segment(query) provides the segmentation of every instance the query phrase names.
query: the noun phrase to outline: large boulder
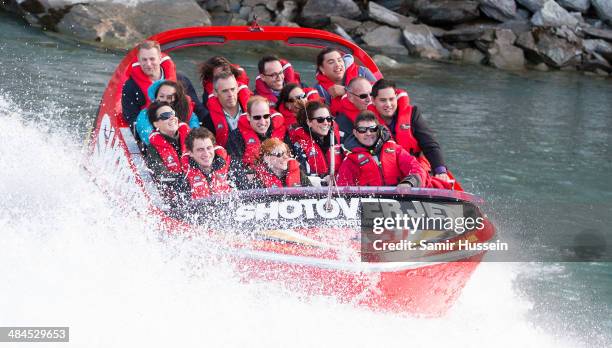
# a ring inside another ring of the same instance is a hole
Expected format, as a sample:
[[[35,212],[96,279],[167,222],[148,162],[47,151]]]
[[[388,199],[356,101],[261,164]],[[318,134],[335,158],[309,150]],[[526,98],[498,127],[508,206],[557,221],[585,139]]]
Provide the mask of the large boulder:
[[[547,30],[541,30],[537,31],[534,31],[534,39],[537,53],[540,59],[550,66],[557,68],[561,68],[571,66],[575,66],[581,61],[582,51],[582,47],[577,43],[572,43],[563,38],[561,38]]]
[[[105,47],[118,48],[129,48],[145,38],[162,31],[189,26],[208,26],[212,24],[209,14],[192,0],[154,0],[144,3],[137,3],[134,7],[116,3],[100,2],[74,5],[70,10],[59,22],[56,28],[59,33],[72,36],[81,41]]]
[[[495,31],[495,39],[492,45],[487,51],[489,64],[494,67],[505,70],[520,70],[524,69],[525,63],[525,58],[522,50],[514,45],[516,37],[512,31],[508,29],[499,29]]]
[[[283,9],[277,13],[277,22],[282,25],[286,24],[284,23],[294,22],[297,16],[298,12],[298,4],[294,1],[284,1],[283,4]]]
[[[361,26],[361,22],[354,20],[348,19],[343,17],[335,16],[330,16],[330,19],[331,23],[343,28],[347,32],[352,34],[355,30]]]
[[[405,43],[411,54],[424,58],[431,59],[439,59],[448,57],[449,53],[436,38],[428,26],[423,24],[415,25],[417,24],[408,24],[402,32]]]
[[[400,29],[393,28],[386,26],[381,26],[363,36],[362,39],[368,47],[385,54],[400,55],[408,55],[408,50],[402,41],[402,35]]]
[[[432,25],[452,25],[467,22],[478,18],[480,15],[478,8],[479,4],[477,1],[467,0],[417,0],[413,3],[412,8],[422,22]]]
[[[539,11],[547,0],[517,0],[517,4],[518,3],[526,8],[530,11],[534,13]]]
[[[487,16],[498,21],[503,22],[515,18],[516,14],[516,4],[514,0],[480,0],[480,10]]]
[[[368,5],[368,11],[369,17],[373,20],[390,26],[399,28],[406,24],[410,24],[414,22],[414,20],[394,12],[374,2],[370,2]]]
[[[582,13],[586,13],[590,6],[590,0],[556,0],[558,4],[568,10],[573,11],[577,11]]]
[[[608,60],[612,62],[612,44],[604,40],[598,39],[589,39],[587,40],[583,40],[583,46],[586,52],[591,53],[595,52],[606,58]]]
[[[608,24],[612,25],[612,1],[608,0],[591,0],[591,2],[597,13],[600,19],[605,20]]]
[[[579,32],[585,33],[589,36],[597,38],[601,38],[609,41],[612,42],[612,30],[609,30],[597,28],[587,25],[582,25],[578,27]]]
[[[334,1],[324,0],[308,0],[302,10],[301,18],[299,23],[305,26],[312,27],[323,27],[330,24],[329,16],[340,16],[351,19],[359,17],[361,15],[361,11],[355,2],[351,0],[338,0]]]
[[[531,21],[535,26],[552,27],[556,27],[564,25],[571,27],[576,27],[579,21],[566,10],[560,6],[553,0],[548,0],[538,12],[534,14]]]

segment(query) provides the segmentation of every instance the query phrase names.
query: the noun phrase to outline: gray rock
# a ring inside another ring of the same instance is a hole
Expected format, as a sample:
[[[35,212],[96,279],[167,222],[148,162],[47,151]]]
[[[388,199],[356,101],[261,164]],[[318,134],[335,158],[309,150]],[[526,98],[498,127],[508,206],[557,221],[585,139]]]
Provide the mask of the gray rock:
[[[563,26],[563,27],[552,28],[551,32],[555,34],[556,36],[560,37],[565,38],[568,42],[577,44],[582,45],[582,41],[575,33],[575,31],[567,27]]]
[[[550,70],[550,68],[546,64],[542,62],[534,66],[533,67],[534,70],[545,72]]]
[[[553,0],[548,0],[540,10],[533,16],[531,21],[534,25],[538,26],[551,27],[555,27],[565,25],[572,27],[576,27],[578,20],[568,13],[565,9],[560,6]]]
[[[578,27],[579,32],[585,33],[586,34],[592,37],[599,38],[601,38],[612,42],[612,30],[601,29],[593,27],[586,25],[582,25]]]
[[[230,25],[235,26],[244,26],[248,25],[248,22],[245,20],[240,18],[234,17],[232,17],[230,24]]]
[[[393,28],[386,26],[381,26],[361,37],[363,40],[369,47],[386,54],[401,55],[406,55],[409,53],[407,48],[404,45],[402,41],[402,35],[400,29]]]
[[[529,10],[534,13],[539,11],[547,0],[517,0],[517,2]]]
[[[531,18],[531,13],[527,10],[522,8],[517,8],[516,19],[523,20],[529,20],[530,16]]]
[[[516,4],[514,0],[480,0],[480,10],[487,16],[498,21],[503,22],[512,19],[516,16]]]
[[[574,43],[571,43],[566,40],[546,31],[535,32],[535,38],[537,53],[542,60],[548,65],[556,68],[560,68],[576,66],[581,61],[582,48],[578,45]]]
[[[416,0],[413,4],[413,8],[418,18],[426,24],[434,25],[452,25],[467,22],[471,20],[477,19],[480,15],[478,8],[478,2],[469,0]]]
[[[450,59],[452,60],[461,61],[463,58],[463,51],[459,49],[455,48],[450,51]]]
[[[558,4],[568,10],[574,11],[578,11],[582,13],[586,13],[590,6],[590,0],[556,0]]]
[[[278,14],[277,21],[282,22],[293,22],[297,18],[298,10],[298,6],[296,2],[294,1],[287,1],[283,2],[283,9]]]
[[[512,31],[507,29],[500,29],[495,31],[496,38],[492,46],[487,50],[489,64],[494,67],[504,70],[520,70],[524,69],[525,63],[525,58],[522,50],[512,44],[516,41],[516,37]]]
[[[338,0],[334,1],[324,0],[308,0],[304,6],[302,12],[302,18],[325,17],[327,18],[333,15],[352,19],[360,16],[361,12],[358,6],[351,0]]]
[[[216,12],[230,12],[230,1],[228,0],[208,0],[203,2],[202,1],[201,7],[202,7],[211,13]]]
[[[599,18],[607,22],[608,24],[612,25],[612,1],[608,0],[591,0],[591,2],[596,11],[597,14]]]
[[[238,16],[241,19],[247,21],[251,19],[251,14],[253,10],[253,8],[248,6],[244,6],[240,8]]]
[[[343,28],[348,32],[351,33],[355,31],[362,23],[358,21],[353,20],[342,17],[336,16],[330,16],[330,20],[332,24],[335,24]]]
[[[480,25],[471,25],[457,28],[443,33],[438,37],[443,41],[452,43],[457,42],[469,42],[477,40],[481,37],[486,30],[493,30],[487,26]]]
[[[407,6],[405,6],[407,1],[403,0],[375,0],[372,2],[375,2],[380,5],[392,11],[397,12],[398,12],[405,8]]]
[[[414,20],[394,12],[374,2],[369,2],[368,7],[368,13],[370,18],[375,21],[394,27],[399,28],[406,24],[410,24],[414,22]]]
[[[595,52],[591,52],[585,56],[582,62],[578,68],[581,70],[591,71],[595,71],[600,70],[604,71],[607,73],[612,72],[612,67],[608,61],[603,57]]]
[[[243,20],[232,13],[226,12],[213,12],[212,14],[211,12],[212,21],[212,25],[217,26],[223,26],[232,25],[232,23],[234,19],[235,16],[237,20]]]
[[[253,8],[250,19],[254,19],[255,17],[253,16],[256,16],[258,24],[263,25],[268,25],[272,24],[272,15],[265,5],[258,5]]]
[[[395,69],[400,68],[404,66],[406,66],[406,64],[400,63],[397,61],[391,58],[384,55],[378,54],[371,57],[379,68],[386,68]]]
[[[463,54],[462,56],[462,60],[467,63],[476,64],[481,64],[485,58],[485,55],[480,51],[476,49],[471,48],[467,48],[463,50],[462,49]]]
[[[77,39],[88,43],[111,48],[130,48],[143,39],[159,32],[187,26],[206,26],[211,25],[210,15],[193,0],[154,0],[143,3],[139,3],[134,6],[127,6],[116,3],[99,2],[87,4],[78,4],[72,7],[69,13],[65,15],[57,25],[58,32],[75,37]]]
[[[588,40],[583,40],[583,46],[585,50],[590,53],[594,52],[600,54],[608,60],[612,62],[612,44],[606,41],[599,39],[592,39]]]
[[[365,21],[356,29],[355,30],[355,35],[359,36],[363,36],[374,30],[379,27],[379,24],[375,22],[371,21]]]
[[[339,35],[345,39],[349,41],[354,42],[353,38],[340,26],[336,24],[332,23],[331,25],[332,31]]]
[[[269,11],[275,11],[277,8],[278,4],[278,0],[243,0],[242,5],[243,6],[256,7],[254,6],[262,5],[266,7]]]
[[[406,45],[410,51],[411,54],[430,59],[440,59],[448,56],[448,52],[435,37],[427,25],[421,24],[418,25],[414,24],[409,24],[402,32],[403,37]]]

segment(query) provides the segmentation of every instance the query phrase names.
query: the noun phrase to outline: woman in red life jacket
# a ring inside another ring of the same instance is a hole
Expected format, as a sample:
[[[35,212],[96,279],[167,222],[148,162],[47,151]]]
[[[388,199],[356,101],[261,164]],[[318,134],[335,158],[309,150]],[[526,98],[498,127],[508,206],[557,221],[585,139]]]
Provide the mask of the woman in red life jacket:
[[[297,117],[299,125],[289,130],[289,136],[292,144],[300,148],[300,152],[304,158],[300,162],[307,175],[323,178],[323,182],[328,182],[332,160],[332,149],[331,145],[333,136],[334,149],[333,154],[334,172],[337,172],[343,159],[340,143],[340,137],[338,129],[327,105],[320,101],[310,101],[298,111]]]
[[[179,122],[175,112],[167,102],[156,101],[151,103],[148,109],[148,114],[149,120],[156,130],[150,134],[149,139],[150,145],[147,149],[147,153],[150,160],[150,165],[156,174],[161,175],[167,175],[171,177],[176,177],[171,174],[182,174],[181,156],[186,152],[185,141],[190,128],[187,124]]]
[[[288,128],[298,123],[296,115],[299,109],[303,108],[307,101],[320,100],[320,96],[316,90],[312,88],[303,88],[295,83],[286,84],[281,91],[275,108],[282,114],[285,120],[285,124]]]
[[[361,112],[356,118],[353,131],[344,144],[347,154],[338,172],[337,185],[342,186],[393,186],[426,187],[427,175],[417,160],[404,149],[391,140],[390,134],[386,128],[380,126],[374,113],[367,110]]]
[[[298,162],[292,158],[288,145],[278,138],[271,138],[262,142],[259,155],[255,167],[255,186],[261,188],[271,188],[290,187],[311,186],[309,179],[301,170]]]
[[[245,70],[238,65],[230,63],[228,59],[222,56],[214,56],[199,65],[200,78],[204,90],[202,100],[205,106],[209,95],[213,93],[213,80],[215,76],[224,71],[227,72],[231,72],[235,77],[239,85],[246,85],[248,88],[249,82],[249,78]]]
[[[189,185],[192,199],[199,199],[207,197],[213,194],[230,192],[232,188],[228,180],[229,158],[226,151],[221,147],[215,145],[215,138],[211,131],[204,128],[198,128],[191,131],[186,138],[186,142],[187,156],[184,157],[184,165],[186,168],[186,173],[185,177]]]

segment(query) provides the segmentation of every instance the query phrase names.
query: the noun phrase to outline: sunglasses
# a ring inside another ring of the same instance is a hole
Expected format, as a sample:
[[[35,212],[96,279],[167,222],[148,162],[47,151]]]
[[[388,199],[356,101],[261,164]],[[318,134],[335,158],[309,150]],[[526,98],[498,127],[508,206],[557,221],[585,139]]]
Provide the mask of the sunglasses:
[[[277,153],[269,153],[266,155],[273,156],[279,158],[281,158],[288,154],[285,152],[279,152]]]
[[[365,132],[375,133],[378,131],[379,127],[380,126],[371,126],[369,127],[356,127],[355,129],[358,133],[363,134],[367,133]]]
[[[159,114],[157,118],[157,120],[167,120],[176,115],[175,114],[174,112],[164,112],[160,114]]]
[[[351,94],[361,99],[366,99],[371,96],[369,95],[371,94],[366,93],[360,94],[356,94],[350,91],[347,91]]]
[[[268,74],[263,73],[263,75],[267,77],[271,77],[275,79],[285,75],[283,71],[281,71],[279,72]]]
[[[266,114],[262,115],[254,115],[250,117],[254,120],[259,120],[263,118],[264,119],[269,119],[271,116],[271,114]]]
[[[294,103],[295,102],[298,100],[302,100],[307,98],[305,97],[307,97],[305,93],[301,93],[303,94],[298,95],[293,98],[288,98],[288,102]]]
[[[315,120],[319,123],[324,123],[326,121],[330,123],[332,123],[334,119],[330,116],[328,117],[315,117],[308,119],[311,120]]]

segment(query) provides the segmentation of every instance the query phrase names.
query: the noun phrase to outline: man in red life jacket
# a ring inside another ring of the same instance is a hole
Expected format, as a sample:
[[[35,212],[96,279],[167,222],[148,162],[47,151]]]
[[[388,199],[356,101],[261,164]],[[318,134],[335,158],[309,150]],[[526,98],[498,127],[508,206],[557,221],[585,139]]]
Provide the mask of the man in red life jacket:
[[[372,86],[368,80],[362,77],[356,77],[350,81],[346,89],[346,94],[333,100],[331,106],[331,113],[336,116],[335,120],[339,128],[341,137],[343,140],[353,132],[353,124],[358,114],[362,111],[366,110],[372,101],[371,96]]]
[[[372,83],[376,82],[376,78],[368,68],[356,64],[352,55],[348,54],[344,54],[335,48],[327,47],[319,53],[316,60],[317,68],[316,78],[317,82],[315,86],[320,96],[325,99],[325,101],[329,106],[332,99],[343,96],[346,92],[344,86],[356,77],[360,76],[365,78]]]
[[[448,182],[449,180],[440,145],[435,138],[433,133],[421,116],[420,109],[411,105],[406,91],[398,90],[392,81],[381,79],[375,83],[372,89],[373,104],[368,108],[380,117],[379,121],[386,126],[397,143],[419,159],[426,171],[431,171],[437,179]]]
[[[215,76],[213,82],[214,90],[213,95],[208,98],[207,104],[214,127],[216,139],[219,145],[227,147],[227,143],[230,133],[237,129],[240,118],[245,114],[247,102],[251,95],[250,91],[246,85],[239,85],[234,75],[230,72],[224,71]]]
[[[206,122],[209,118],[207,109],[199,102],[194,88],[188,78],[183,75],[176,72],[175,66],[169,56],[162,54],[160,45],[155,41],[148,40],[143,42],[138,46],[137,61],[130,66],[127,71],[128,77],[122,89],[122,110],[123,118],[133,130],[138,115],[141,110],[146,107],[152,102],[148,96],[148,89],[153,82],[164,79],[182,83],[187,93],[195,103],[194,111],[200,120]]]
[[[290,83],[295,83],[300,84],[300,79],[299,74],[295,72],[291,64],[287,61],[274,56],[264,56],[258,63],[258,68],[259,74],[256,79],[255,94],[260,95],[268,99],[272,107],[275,106],[281,91],[284,85]]]
[[[247,113],[246,117],[241,117],[238,123],[238,128],[231,133],[228,142],[228,151],[232,157],[234,162],[241,164],[245,169],[252,169],[254,163],[258,156],[261,142],[267,139],[275,137],[285,141],[286,135],[286,129],[282,115],[277,112],[271,111],[268,100],[261,96],[252,96],[247,103]]]
[[[230,192],[232,188],[227,178],[230,161],[226,151],[221,147],[215,145],[215,138],[211,131],[204,128],[198,128],[192,130],[187,137],[186,142],[187,154],[184,158],[186,159],[186,179],[189,185],[192,199],[199,199],[204,198],[216,193],[221,193]]]
[[[338,186],[396,186],[423,187],[427,179],[427,175],[417,160],[401,147],[391,140],[390,135],[387,129],[379,126],[375,115],[370,111],[365,110],[356,117],[354,131],[344,144],[347,154],[339,169],[337,181]]]

